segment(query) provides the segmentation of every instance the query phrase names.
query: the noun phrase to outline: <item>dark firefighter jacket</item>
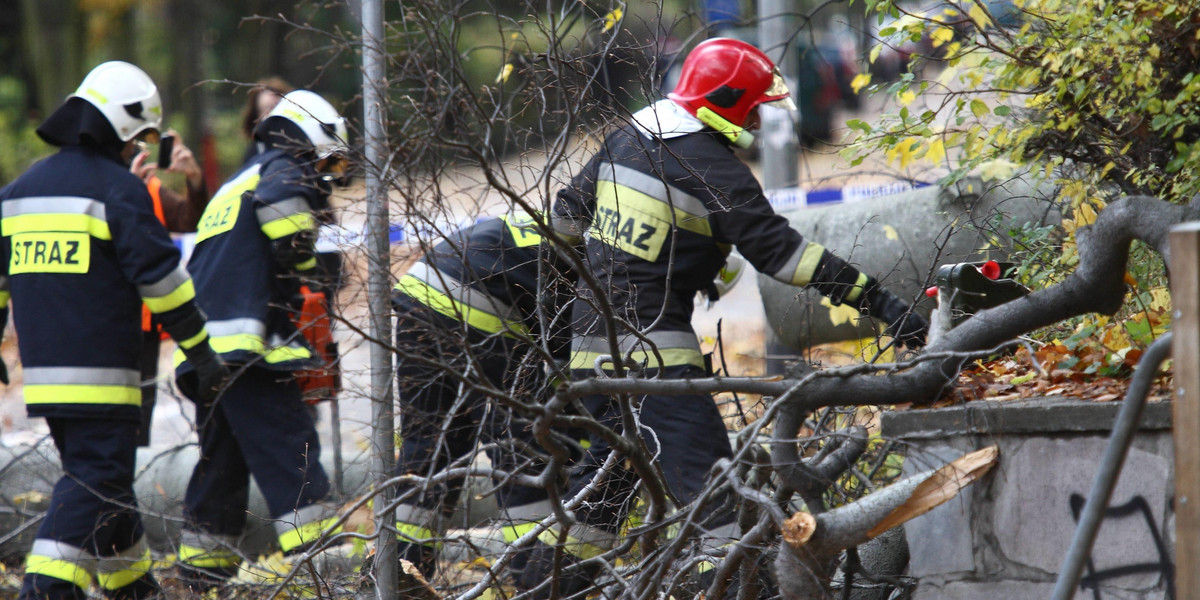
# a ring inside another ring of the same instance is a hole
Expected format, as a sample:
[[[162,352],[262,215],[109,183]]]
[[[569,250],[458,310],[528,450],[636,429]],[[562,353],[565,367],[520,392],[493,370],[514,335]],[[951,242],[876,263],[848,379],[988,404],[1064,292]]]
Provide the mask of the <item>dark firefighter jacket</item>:
[[[24,376],[24,394],[30,416],[141,419],[139,382],[142,301],[182,347],[190,348],[207,340],[203,318],[193,302],[194,288],[187,271],[180,264],[180,255],[155,215],[145,184],[111,153],[73,144],[40,162],[0,192],[0,296],[5,306],[11,298]]]
[[[188,266],[196,281],[197,301],[207,315],[212,347],[227,364],[252,365],[280,371],[293,371],[317,366],[315,355],[289,317],[289,305],[298,297],[299,275],[311,273],[316,266],[314,247],[317,222],[313,212],[325,208],[328,193],[318,185],[317,175],[309,163],[277,148],[255,156],[216,192],[206,208],[197,228],[195,247]],[[180,374],[191,371],[181,352],[174,357]]]
[[[490,218],[459,230],[440,242],[402,277],[395,287],[398,292],[438,312],[488,334],[501,334],[524,339],[529,335],[536,336],[543,330],[541,319],[546,318],[550,353],[565,361],[569,349],[569,315],[559,313],[567,307],[574,292],[574,275],[565,262],[543,239],[528,215]],[[545,309],[539,318],[539,305]]]
[[[656,120],[639,111],[634,123],[612,132],[585,166],[558,194],[552,217],[553,228],[565,237],[585,240],[587,260],[600,285],[605,286],[613,309],[655,347],[657,355],[631,331],[615,331],[622,354],[634,349],[633,361],[648,361],[648,366],[705,365],[691,323],[695,295],[713,281],[733,246],[760,272],[793,286],[812,285],[835,302],[859,303],[868,278],[818,244],[806,240],[772,209],[755,177],[721,134],[701,126],[673,135],[651,134],[637,123]],[[614,353],[591,300],[574,302],[574,339],[571,368],[592,369],[597,358]],[[671,111],[669,99],[645,110]],[[581,282],[579,298],[594,296]]]

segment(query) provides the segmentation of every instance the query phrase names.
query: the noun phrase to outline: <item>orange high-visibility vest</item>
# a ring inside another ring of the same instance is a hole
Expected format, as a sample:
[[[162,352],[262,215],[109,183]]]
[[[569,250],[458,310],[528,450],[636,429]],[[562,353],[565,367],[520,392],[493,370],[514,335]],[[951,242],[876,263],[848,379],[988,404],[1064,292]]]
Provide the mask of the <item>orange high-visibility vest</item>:
[[[153,207],[155,215],[160,222],[166,227],[165,215],[160,194],[162,183],[158,177],[152,176],[147,182],[147,188],[153,201]],[[143,303],[142,312],[142,331],[149,332],[153,330],[151,312],[147,306]]]

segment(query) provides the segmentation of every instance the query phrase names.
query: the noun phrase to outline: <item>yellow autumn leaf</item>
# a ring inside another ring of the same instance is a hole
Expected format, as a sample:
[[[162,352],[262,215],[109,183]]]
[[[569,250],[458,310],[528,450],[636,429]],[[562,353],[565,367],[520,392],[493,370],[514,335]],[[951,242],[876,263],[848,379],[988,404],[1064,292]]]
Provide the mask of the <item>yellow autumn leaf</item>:
[[[851,82],[850,85],[855,94],[859,94],[863,88],[870,84],[872,75],[869,73],[860,73],[855,76]]]
[[[931,39],[931,43],[934,48],[937,48],[953,40],[954,35],[954,31],[947,27],[935,27],[930,35]]]
[[[1097,213],[1090,203],[1083,203],[1074,210],[1074,219],[1077,225],[1080,226],[1090,225],[1094,223],[1097,217]]]
[[[1159,286],[1150,290],[1151,301],[1147,307],[1153,310],[1166,310],[1170,308],[1171,304],[1171,298],[1169,288],[1163,286]]]
[[[899,236],[895,228],[890,225],[883,225],[885,238],[889,240],[898,240]]]
[[[506,63],[502,68],[495,81],[497,84],[502,83],[506,83],[514,69],[513,63]]]
[[[875,44],[871,49],[869,53],[869,63],[874,64],[880,55],[883,48],[883,44]]]
[[[940,137],[931,142],[929,147],[925,155],[926,159],[935,164],[940,164],[946,155],[944,142]]]
[[[980,175],[984,181],[1004,180],[1010,178],[1015,171],[1017,164],[1005,159],[992,159],[981,163],[979,169]]]
[[[610,30],[618,24],[621,20],[624,12],[619,8],[615,8],[604,17],[604,24],[603,31],[606,32]]]
[[[829,314],[831,323],[836,326],[848,323],[855,323],[860,316],[859,311],[847,305],[834,306],[830,300],[826,297],[822,297],[821,301],[821,305],[829,309]]]
[[[901,106],[906,106],[910,104],[915,100],[916,96],[915,92],[911,90],[906,90],[898,94],[897,99]]]
[[[979,3],[973,3],[968,12],[969,17],[974,21],[975,26],[980,30],[986,29],[987,27],[991,26],[992,22],[985,11]]]
[[[889,164],[895,162],[899,162],[899,168],[904,168],[913,161],[917,150],[921,144],[921,139],[914,137],[908,137],[887,150],[886,157]]]

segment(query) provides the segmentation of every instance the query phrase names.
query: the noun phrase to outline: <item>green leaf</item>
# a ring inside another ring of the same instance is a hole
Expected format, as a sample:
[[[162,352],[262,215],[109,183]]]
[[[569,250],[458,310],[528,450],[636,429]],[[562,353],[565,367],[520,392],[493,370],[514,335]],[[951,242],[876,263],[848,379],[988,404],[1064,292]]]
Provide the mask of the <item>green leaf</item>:
[[[972,112],[977,118],[981,118],[989,113],[987,106],[984,102],[978,99],[973,99],[970,103],[970,107]]]
[[[995,115],[1002,117],[1008,116],[1011,112],[1011,107],[1004,105],[999,105],[993,111]]]

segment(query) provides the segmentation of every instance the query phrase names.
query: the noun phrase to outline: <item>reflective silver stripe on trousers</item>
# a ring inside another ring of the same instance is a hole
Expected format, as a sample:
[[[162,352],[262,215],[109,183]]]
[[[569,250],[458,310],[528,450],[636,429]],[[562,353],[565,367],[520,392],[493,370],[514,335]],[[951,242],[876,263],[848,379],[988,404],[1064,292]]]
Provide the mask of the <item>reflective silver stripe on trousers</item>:
[[[249,318],[241,318],[239,319],[217,320],[218,321],[208,320],[206,326],[207,330],[212,337],[222,337],[247,334],[256,336],[264,339],[266,335],[266,325],[261,321]]]
[[[537,502],[516,506],[511,506],[501,510],[501,516],[506,517],[512,521],[539,521],[553,514],[554,503],[549,499]]]
[[[658,349],[682,349],[700,351],[699,341],[694,331],[653,331],[643,336]],[[611,347],[606,337],[587,335],[572,338],[572,352],[588,352],[606,354],[611,353]],[[625,354],[631,351],[638,351],[651,352],[649,346],[640,338],[630,335],[617,338],[621,353]]]
[[[417,526],[436,531],[440,531],[440,512],[413,505],[402,504],[397,506],[395,513],[395,520],[400,523]]]
[[[520,320],[520,316],[515,309],[485,292],[467,285],[434,268],[423,262],[417,262],[409,269],[408,274],[413,276],[432,288],[449,296],[456,301],[468,307],[486,312],[495,315],[501,319],[515,322]]]
[[[284,514],[273,518],[275,522],[274,527],[277,536],[281,536],[303,526],[336,516],[336,510],[323,504],[317,503]]]
[[[612,533],[601,529],[585,525],[577,522],[571,526],[568,535],[573,538],[581,542],[607,550],[613,548],[616,540],[619,534]]]
[[[35,555],[63,561],[76,565],[89,573],[95,573],[97,564],[97,557],[84,549],[51,539],[40,538],[35,540],[30,550],[30,555]]]
[[[106,204],[91,198],[63,196],[48,196],[46,197],[30,197],[14,200],[10,200],[2,202],[2,213],[4,217],[10,217],[28,214],[83,214],[107,222],[106,215]]]
[[[260,224],[264,224],[279,219],[296,215],[311,214],[312,210],[310,204],[302,197],[294,197],[262,206],[256,208],[256,216]]]
[[[140,371],[131,369],[95,367],[28,367],[23,370],[24,384],[29,385],[97,385],[139,387],[141,379]]]
[[[221,550],[225,550],[233,552],[237,551],[238,536],[216,534],[186,530],[182,530],[180,542],[183,545],[208,551]]]
[[[130,570],[138,562],[146,558],[149,547],[144,535],[131,547],[112,556],[98,556],[97,574],[111,574]]]
[[[183,265],[180,265],[166,276],[159,280],[153,283],[138,286],[139,293],[142,298],[156,298],[165,296],[173,292],[191,278],[186,269]]]
[[[704,202],[666,183],[660,178],[629,167],[612,163],[604,163],[599,166],[598,179],[602,181],[608,181],[631,188],[661,201],[673,207],[699,219],[705,219],[710,212]]]

